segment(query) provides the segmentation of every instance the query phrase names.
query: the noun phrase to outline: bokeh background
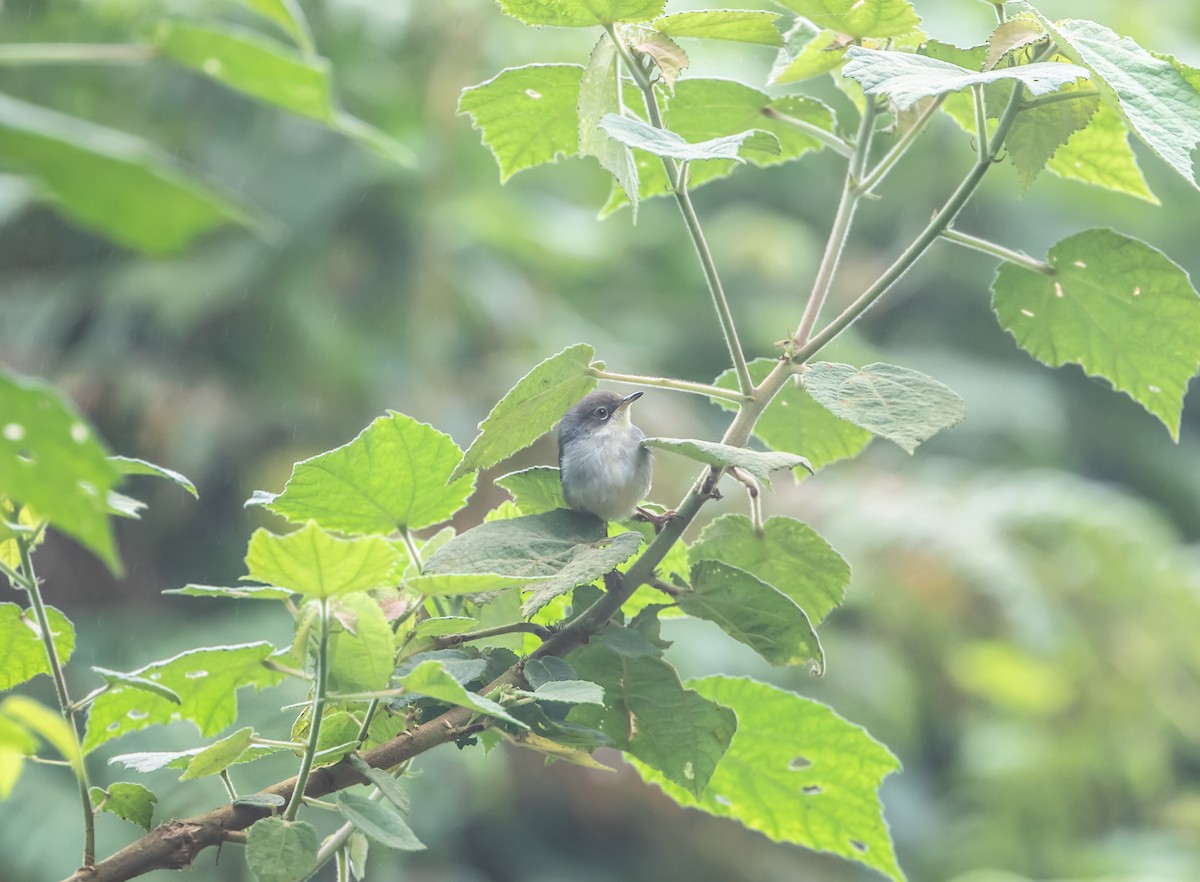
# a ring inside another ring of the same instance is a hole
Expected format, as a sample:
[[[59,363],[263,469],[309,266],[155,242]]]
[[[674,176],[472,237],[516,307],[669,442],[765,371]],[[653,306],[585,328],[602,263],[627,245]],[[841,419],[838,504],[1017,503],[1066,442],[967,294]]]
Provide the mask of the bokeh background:
[[[78,624],[80,644],[69,674],[78,693],[94,686],[90,665],[127,670],[194,646],[288,637],[289,621],[257,606],[160,595],[185,583],[232,584],[252,530],[270,519],[242,505],[255,489],[280,490],[293,462],[345,442],[388,407],[433,423],[465,445],[494,401],[537,361],[577,341],[590,342],[613,370],[710,380],[727,366],[706,291],[673,205],[660,200],[598,222],[609,183],[592,160],[525,171],[501,188],[495,163],[456,106],[459,92],[507,67],[537,61],[583,61],[593,34],[522,27],[485,0],[302,0],[345,107],[408,145],[418,159],[410,169],[382,160],[356,143],[166,64],[0,66],[0,91],[148,138],[283,222],[273,242],[227,227],[172,258],[144,259],[62,219],[14,169],[0,175],[0,361],[5,369],[51,379],[88,413],[114,450],[185,472],[201,490],[198,502],[162,481],[130,485],[151,506],[142,521],[118,524],[127,577],[116,580],[74,543],[53,537],[37,557],[47,596]],[[1073,367],[1051,372],[1020,352],[990,314],[991,259],[939,244],[830,355],[841,361],[889,360],[930,372],[966,398],[968,418],[909,456],[882,443],[766,500],[768,511],[808,519],[854,566],[848,601],[822,629],[830,670],[824,678],[771,669],[703,623],[672,623],[670,658],[689,676],[720,671],[753,675],[825,701],[890,746],[906,766],[882,791],[902,862],[912,880],[1174,882],[1200,879],[1200,413],[1193,394],[1178,446],[1151,416]],[[412,824],[430,850],[413,857],[374,853],[370,878],[423,880],[865,880],[869,872],[674,806],[626,770],[607,776],[503,749],[489,756],[447,747],[420,759]],[[750,355],[767,355],[798,319],[840,187],[842,161],[826,152],[782,168],[743,171],[695,195]],[[960,226],[1036,255],[1076,230],[1108,225],[1154,243],[1197,277],[1200,195],[1144,152],[1141,163],[1162,207],[1045,177],[1023,196],[1010,166],[996,169]],[[835,290],[832,310],[869,283],[920,227],[972,159],[969,138],[942,120],[862,211]],[[78,812],[73,783],[56,768],[29,768],[12,800],[0,806],[0,881],[30,882],[65,876],[77,862]],[[236,4],[207,0],[3,0],[0,41],[129,42],[167,12],[247,21]],[[1154,48],[1200,63],[1200,6],[1163,0],[1043,0],[1047,15],[1091,17]],[[637,407],[648,434],[713,437],[728,416],[700,398],[653,391]],[[995,15],[983,0],[925,0],[916,4],[933,36],[967,45],[985,37]],[[764,83],[774,51],[750,46],[692,46],[693,71]],[[197,813],[225,801],[214,778],[177,786],[170,771],[144,776],[160,797],[157,819]],[[130,777],[102,763],[111,753],[196,746],[196,732],[185,724],[127,737],[94,760],[96,784]],[[269,731],[294,693],[243,694],[245,718]],[[238,854],[205,852],[189,879],[247,879]],[[691,470],[660,455],[654,498],[672,505],[686,488]],[[137,830],[107,815],[98,819],[101,854],[132,840]],[[457,526],[471,526],[504,496],[486,482]],[[289,773],[268,760],[245,773],[244,791]],[[500,470],[554,461],[547,438]],[[845,111],[839,92],[823,81],[810,90]],[[734,492],[713,511],[738,509]]]

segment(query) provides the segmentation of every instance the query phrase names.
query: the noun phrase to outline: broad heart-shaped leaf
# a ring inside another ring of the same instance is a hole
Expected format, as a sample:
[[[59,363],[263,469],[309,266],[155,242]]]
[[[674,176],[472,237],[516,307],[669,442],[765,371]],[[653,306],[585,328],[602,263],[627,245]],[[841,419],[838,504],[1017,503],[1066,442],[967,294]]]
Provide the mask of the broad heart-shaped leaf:
[[[290,590],[310,598],[327,598],[389,586],[397,582],[405,559],[394,545],[377,535],[345,539],[323,530],[312,521],[297,531],[279,537],[260,527],[252,536],[246,554],[247,578]]]
[[[422,662],[405,675],[396,677],[397,684],[408,691],[429,696],[443,702],[466,708],[488,716],[494,717],[522,728],[528,728],[527,724],[513,717],[498,703],[468,690],[436,659],[430,659]]]
[[[503,12],[529,25],[542,25],[568,27],[591,27],[619,22],[634,22],[649,21],[662,13],[666,0],[575,0],[497,0]]]
[[[655,19],[652,24],[655,29],[671,37],[702,38],[752,43],[777,47],[782,45],[782,38],[774,23],[782,16],[775,12],[756,10],[738,10],[718,9],[675,13]]]
[[[753,129],[696,143],[690,143],[671,131],[657,128],[635,118],[609,113],[600,120],[599,126],[611,136],[629,147],[634,147],[657,156],[687,161],[719,159],[731,159],[738,162],[745,162],[740,153],[744,150],[778,154],[780,150],[779,140],[774,134],[761,129]]]
[[[266,817],[257,821],[250,827],[246,842],[246,862],[258,882],[293,882],[306,878],[317,866],[318,839],[315,829],[305,821],[288,821],[278,817]]]
[[[819,624],[829,612],[843,602],[845,590],[850,578],[850,567],[837,551],[809,526],[791,518],[778,516],[767,519],[760,535],[755,531],[753,522],[743,514],[725,514],[711,521],[688,550],[692,562],[704,560],[722,561],[750,573],[789,597],[803,609],[812,623]]]
[[[696,693],[735,711],[738,728],[726,753],[700,797],[677,785],[640,758],[633,764],[644,779],[657,785],[676,802],[718,816],[734,819],[774,840],[792,843],[859,862],[898,882],[906,878],[898,865],[878,794],[883,778],[901,768],[897,759],[863,729],[841,718],[825,705],[750,679],[715,676],[687,682]]]
[[[337,795],[337,808],[347,820],[373,840],[387,847],[405,851],[425,850],[426,846],[419,840],[397,810],[391,805],[371,800],[356,794],[342,792]]]
[[[817,672],[824,671],[824,652],[805,612],[794,600],[746,571],[718,560],[700,560],[693,565],[691,574],[692,590],[681,592],[678,597],[679,606],[688,615],[714,622],[730,636],[750,647],[773,665],[800,665],[812,662]]]
[[[245,727],[218,741],[204,749],[192,757],[179,780],[188,780],[220,773],[234,763],[249,749],[253,735],[253,727]]]
[[[849,44],[844,34],[832,29],[819,29],[806,19],[797,17],[794,24],[783,37],[784,43],[777,56],[769,78],[770,85],[778,85],[801,81],[823,74],[839,66],[842,62],[845,51]]]
[[[426,563],[425,575],[482,573],[525,578],[531,593],[523,608],[525,615],[530,615],[554,597],[599,578],[633,555],[642,541],[640,534],[632,532],[605,537],[605,524],[592,515],[562,509],[545,513],[484,523],[460,535],[437,551]]]
[[[1064,85],[1089,76],[1088,70],[1075,64],[1045,62],[981,72],[977,72],[934,58],[913,53],[871,49],[855,46],[847,49],[842,74],[858,82],[867,95],[884,95],[901,110],[909,108],[919,100],[1003,80],[1015,80],[1023,84],[1032,95],[1041,95],[1056,91]]]
[[[298,115],[324,124],[358,140],[385,158],[404,163],[412,163],[411,152],[385,134],[341,110],[333,99],[329,60],[309,53],[300,53],[290,47],[250,30],[232,26],[202,24],[180,19],[167,19],[160,23],[154,32],[154,42],[159,55],[190,68],[230,88]]]
[[[1193,186],[1198,186],[1192,153],[1200,143],[1200,79],[1188,79],[1186,67],[1173,60],[1149,53],[1128,37],[1122,37],[1102,25],[1083,20],[1071,20],[1053,24],[1038,14],[1039,19],[1064,54],[1089,70],[1093,83],[1107,101],[1116,106],[1140,138]]]
[[[1048,170],[1061,177],[1127,194],[1156,205],[1160,202],[1149,188],[1129,143],[1128,131],[1119,113],[1106,104],[1101,104],[1086,127],[1076,132],[1054,154],[1047,164]]]
[[[782,4],[821,27],[856,38],[869,37],[896,37],[910,33],[919,27],[921,20],[908,0],[781,0]]]
[[[844,364],[817,362],[807,366],[801,377],[804,386],[816,401],[836,415],[895,443],[911,454],[918,445],[940,430],[956,424],[966,415],[963,400],[945,385],[918,371],[893,365],[875,363],[859,368]]]
[[[855,457],[869,444],[873,436],[870,432],[835,415],[814,401],[801,383],[798,376],[787,382],[768,406],[754,428],[754,434],[771,449],[799,454],[807,458],[814,470],[839,460]],[[752,379],[756,384],[761,382],[777,364],[775,359],[752,360],[748,365]],[[723,388],[737,390],[737,378],[731,368],[716,379],[715,384]],[[722,399],[712,399],[715,404],[732,410],[731,403]]]
[[[479,426],[480,432],[449,477],[453,480],[472,471],[490,467],[527,446],[551,429],[567,410],[596,386],[596,380],[588,371],[595,352],[590,345],[580,343],[569,347],[540,363],[522,378],[505,394]]]
[[[300,48],[311,51],[314,44],[310,28],[296,0],[240,0],[241,3],[265,18],[275,23],[293,38]]]
[[[495,479],[494,483],[508,491],[512,496],[515,503],[523,515],[540,514],[554,509],[567,507],[562,492],[559,469],[552,467],[537,466],[508,474]]]
[[[1047,259],[1056,275],[1044,275],[1006,263],[1002,265],[993,284],[993,307],[1000,322],[1032,356],[1049,365],[1080,364],[1089,375],[1103,377],[1159,418],[1178,441],[1183,397],[1200,361],[1200,300],[1186,272],[1160,252],[1145,243],[1108,229],[1091,229],[1064,239],[1051,248]]]
[[[343,627],[331,635],[329,643],[330,689],[339,692],[372,691],[386,689],[394,667],[393,660],[395,653],[394,634],[380,605],[374,598],[363,594],[341,597],[334,608],[336,617]]]
[[[14,603],[0,603],[0,691],[8,690],[41,674],[50,674],[51,670],[36,618],[31,610],[24,610]],[[46,614],[59,662],[65,665],[71,656],[75,643],[75,632],[72,624],[61,611],[47,605]]]
[[[187,491],[195,498],[199,498],[198,492],[192,482],[179,472],[139,459],[120,456],[112,456],[108,459],[113,463],[120,475],[147,475],[165,478],[175,483]]]
[[[111,784],[107,789],[91,786],[89,793],[93,807],[98,811],[105,811],[113,814],[140,827],[148,832],[151,826],[154,805],[157,803],[157,796],[141,784],[120,782]]]
[[[579,153],[583,156],[594,156],[605,170],[611,173],[615,181],[631,204],[635,222],[639,195],[639,173],[637,164],[630,148],[611,137],[599,125],[600,120],[608,114],[620,113],[622,109],[619,74],[621,61],[613,40],[602,34],[591,53],[581,79],[578,112]]]
[[[375,420],[349,443],[296,464],[282,493],[257,495],[247,504],[259,504],[295,523],[313,519],[325,528],[341,532],[389,534],[398,530],[415,530],[447,520],[466,504],[475,484],[472,477],[459,478],[462,453],[451,437],[402,413],[391,411]]]
[[[494,155],[500,168],[501,183],[522,170],[577,154],[579,148],[578,125],[578,105],[583,68],[579,65],[561,64],[537,64],[505,70],[484,83],[465,89],[460,97],[458,111],[470,115],[474,127],[480,131],[484,143]]]
[[[230,222],[263,227],[228,195],[186,173],[173,158],[137,138],[0,94],[0,163],[34,176],[55,208],[85,227],[125,247],[153,255],[165,255],[179,251],[204,232]]]
[[[0,495],[30,508],[51,525],[74,538],[98,555],[115,573],[121,571],[104,501],[120,477],[90,425],[67,400],[45,383],[0,374]],[[3,152],[3,101],[0,97],[0,157]]]
[[[616,654],[599,640],[570,655],[570,662],[583,678],[599,684],[605,691],[605,708],[581,705],[572,710],[569,718],[603,731],[618,748],[641,761],[696,798],[703,793],[733,737],[737,724],[733,711],[683,686],[675,669],[659,657],[647,655],[636,657]]]
[[[126,685],[113,686],[97,695],[90,708],[83,748],[84,754],[117,737],[155,725],[186,719],[192,721],[204,737],[215,735],[235,720],[237,713],[237,688],[252,686],[259,690],[280,682],[285,676],[264,666],[263,662],[274,650],[270,644],[260,643],[197,649],[151,664],[132,672],[133,676],[160,683],[179,696],[180,703],[176,704],[161,696]]]
[[[792,453],[773,451],[764,452],[707,441],[691,439],[647,438],[642,442],[643,446],[661,449],[716,467],[729,467],[742,469],[770,488],[770,472],[777,470],[789,470],[801,467],[812,473],[811,464],[802,456]]]

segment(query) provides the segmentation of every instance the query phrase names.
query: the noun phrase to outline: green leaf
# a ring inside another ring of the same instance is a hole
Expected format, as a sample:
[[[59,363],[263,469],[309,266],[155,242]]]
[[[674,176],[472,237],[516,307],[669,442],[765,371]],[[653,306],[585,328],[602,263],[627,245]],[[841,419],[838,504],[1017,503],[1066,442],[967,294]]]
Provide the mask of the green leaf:
[[[1038,14],[1039,19],[1062,52],[1090,72],[1093,83],[1106,101],[1118,109],[1133,130],[1147,145],[1190,183],[1198,187],[1192,153],[1200,143],[1200,77],[1189,81],[1188,68],[1173,59],[1149,53],[1128,37],[1122,37],[1102,25],[1083,20],[1071,20],[1053,24]]]
[[[200,597],[223,597],[233,599],[254,599],[281,600],[290,597],[293,592],[287,589],[270,586],[249,585],[245,586],[212,586],[191,584],[178,589],[164,589],[161,594]]]
[[[856,457],[871,441],[872,433],[837,416],[813,400],[797,376],[787,382],[768,406],[754,428],[754,434],[771,449],[799,454],[807,458],[813,469],[819,469],[836,461]],[[749,367],[752,381],[760,383],[777,364],[776,360],[763,358],[750,362]],[[737,390],[737,375],[730,369],[716,379],[715,384],[722,388]],[[731,403],[722,399],[711,399],[717,404],[728,409],[734,408]]]
[[[620,58],[612,39],[602,34],[591,53],[581,79],[578,109],[578,139],[580,156],[594,156],[603,168],[611,173],[631,205],[635,221],[639,197],[639,169],[630,148],[611,137],[599,125],[600,120],[610,114],[620,114],[622,107],[619,85]]]
[[[384,803],[373,801],[361,796],[343,791],[337,794],[337,806],[342,815],[358,829],[375,841],[390,848],[406,851],[422,851],[427,847],[419,840],[395,808]]]
[[[680,592],[678,605],[688,615],[714,622],[730,636],[753,649],[773,665],[801,665],[813,662],[818,673],[824,670],[824,654],[819,640],[804,610],[791,598],[747,572],[719,560],[699,560],[693,566],[691,576],[692,590]]]
[[[672,37],[701,38],[746,42],[771,46],[782,46],[782,38],[774,23],[782,16],[774,12],[755,10],[703,10],[670,14],[656,19],[651,23],[655,29]]]
[[[318,839],[315,829],[305,821],[287,821],[278,817],[266,817],[255,822],[249,829],[246,844],[246,862],[258,882],[296,882],[307,877],[317,866]]]
[[[921,99],[1006,80],[1021,82],[1035,96],[1057,91],[1064,85],[1089,76],[1088,70],[1075,64],[1043,62],[983,72],[972,71],[954,64],[914,53],[869,49],[858,45],[847,48],[842,74],[860,83],[865,94],[885,96],[900,109],[907,109]]]
[[[362,882],[366,879],[366,864],[369,848],[369,841],[366,836],[359,831],[355,831],[349,838],[346,852],[350,867],[351,879],[358,880]]]
[[[788,517],[771,517],[764,523],[761,535],[755,532],[753,521],[743,515],[727,514],[710,521],[690,548],[688,553],[693,561],[709,560],[722,561],[747,572],[791,598],[803,609],[812,623],[819,624],[830,611],[842,603],[850,575],[850,566],[819,534],[807,525]]]
[[[604,691],[601,686],[593,682],[585,680],[552,680],[538,686],[534,691],[522,693],[533,697],[539,701],[543,701],[572,704],[583,704],[604,705]]]
[[[97,436],[73,405],[44,383],[0,375],[0,495],[32,508],[38,516],[95,552],[115,573],[121,571],[104,500],[120,477]],[[3,101],[0,97],[0,153],[3,149]]]
[[[112,686],[97,696],[90,707],[83,749],[85,754],[113,739],[151,726],[185,719],[194,722],[203,737],[211,737],[234,722],[237,716],[237,689],[251,685],[258,690],[279,683],[285,676],[262,665],[273,650],[270,644],[260,642],[243,645],[195,649],[163,661],[154,662],[131,673],[137,677],[157,682],[174,692],[181,699],[179,704],[144,690],[125,685]]]
[[[599,684],[605,691],[605,706],[602,710],[582,705],[572,710],[570,718],[603,731],[617,746],[697,797],[704,792],[738,725],[734,712],[683,686],[674,668],[657,656],[622,656],[595,642],[572,654],[569,659],[583,678]]]
[[[193,483],[179,472],[139,459],[120,456],[110,456],[109,460],[114,464],[118,473],[122,475],[150,475],[164,478],[172,481],[187,491],[195,498],[199,498],[198,492]]]
[[[429,659],[418,664],[411,672],[397,678],[398,684],[407,691],[429,696],[438,700],[502,720],[522,728],[528,728],[527,724],[511,716],[500,704],[467,690],[445,669],[440,661]]]
[[[296,0],[239,0],[242,4],[274,23],[292,37],[299,47],[308,52],[313,51],[314,41],[307,21]]]
[[[343,627],[330,636],[329,644],[330,688],[339,692],[352,692],[382,690],[387,688],[394,666],[395,645],[393,632],[378,602],[370,596],[359,594],[340,598],[335,607],[335,615]]]
[[[295,523],[312,519],[326,528],[340,532],[389,534],[398,530],[414,530],[445,521],[465,505],[475,485],[472,477],[458,479],[462,452],[449,436],[404,414],[389,410],[388,415],[379,417],[349,443],[296,464],[282,493],[258,495],[247,504],[259,504]]]
[[[1177,441],[1184,395],[1200,360],[1200,300],[1186,272],[1166,256],[1145,243],[1108,229],[1089,229],[1063,240],[1051,248],[1047,259],[1056,275],[1046,276],[1008,263],[1002,265],[993,284],[993,307],[1000,322],[1032,356],[1049,365],[1079,364],[1088,374],[1106,379],[1161,420]]]
[[[178,252],[203,233],[228,222],[264,227],[228,196],[186,173],[173,158],[137,138],[0,94],[0,163],[37,177],[47,199],[70,219],[126,247],[157,256]]]
[[[643,446],[661,449],[716,467],[730,467],[743,469],[769,488],[771,471],[802,467],[811,472],[811,464],[802,456],[785,452],[765,452],[700,440],[690,439],[648,438],[642,441]]]
[[[908,0],[780,0],[783,5],[822,27],[857,38],[868,37],[895,37],[907,34],[918,28],[922,21]]]
[[[114,756],[107,761],[111,765],[118,764],[129,770],[147,773],[167,768],[187,769],[193,758],[209,749],[199,747],[182,751],[172,752],[137,752]],[[276,747],[256,746],[247,749],[230,762],[232,764],[247,763],[280,750]],[[274,796],[261,795],[259,799],[282,799]],[[244,797],[248,804],[256,797]],[[282,808],[284,803],[280,800],[276,806]],[[260,800],[257,804],[264,805]]]
[[[525,614],[530,615],[554,597],[601,577],[634,554],[641,542],[641,534],[630,532],[607,538],[603,522],[591,515],[559,508],[547,513],[484,523],[453,539],[426,562],[425,575],[479,573],[523,578],[532,593],[524,605]],[[420,586],[420,578],[408,582]]]
[[[338,108],[333,96],[329,61],[319,56],[299,53],[290,47],[250,30],[233,26],[202,24],[179,19],[166,19],[159,24],[154,34],[154,43],[159,54],[208,77],[227,87],[305,118],[319,122],[360,141],[383,157],[410,165],[414,159],[407,149],[383,133]]]
[[[802,81],[825,73],[838,67],[842,62],[848,43],[846,37],[838,31],[831,29],[819,29],[806,19],[797,18],[794,25],[783,37],[783,46],[778,53],[768,81],[772,86]]]
[[[590,27],[620,22],[634,22],[649,21],[662,13],[666,0],[575,0],[498,0],[502,11],[528,25],[543,25],[565,27]]]
[[[83,761],[74,731],[58,710],[53,710],[25,695],[10,695],[0,703],[0,717],[6,718],[38,736],[53,747],[71,766],[78,776],[82,774]]]
[[[966,415],[963,400],[945,385],[918,371],[877,362],[860,368],[844,364],[817,362],[809,365],[800,376],[805,388],[816,401],[834,414],[895,443],[911,454],[918,445],[940,430],[956,424]]]
[[[479,623],[475,618],[463,616],[445,616],[428,618],[416,624],[413,630],[413,635],[417,637],[426,637],[443,636],[453,634],[466,633],[477,627]]]
[[[253,727],[245,727],[207,747],[192,758],[179,780],[189,780],[220,773],[236,762],[250,746],[253,735]]]
[[[50,674],[51,670],[37,621],[31,610],[24,610],[14,603],[0,603],[0,691],[8,690],[41,674]],[[68,661],[75,646],[75,632],[72,624],[60,610],[47,605],[46,614],[59,662],[64,666]]]
[[[492,466],[516,452],[528,446],[552,428],[569,408],[596,386],[596,380],[588,371],[595,352],[590,345],[580,343],[573,345],[540,363],[522,378],[501,399],[478,427],[480,432],[451,474],[451,481],[467,473]]]
[[[987,39],[987,52],[982,69],[992,69],[1001,61],[1003,57],[1014,49],[1026,46],[1041,40],[1045,35],[1045,31],[1036,20],[1024,17],[1016,17],[1003,22],[994,29]]]
[[[135,689],[149,692],[175,704],[181,704],[182,700],[176,692],[156,681],[106,669],[94,665],[91,670],[102,678],[110,687],[125,686]]]
[[[1086,127],[1074,133],[1065,144],[1058,149],[1046,166],[1051,172],[1061,177],[1127,194],[1157,205],[1159,201],[1149,188],[1128,141],[1128,131],[1118,112],[1102,103]]]
[[[599,126],[611,136],[629,147],[634,147],[660,157],[667,157],[686,161],[720,159],[732,159],[738,162],[745,162],[741,154],[743,149],[776,154],[780,152],[779,140],[771,133],[761,129],[753,129],[696,143],[690,143],[671,131],[654,127],[636,118],[609,113],[599,121]]]
[[[260,528],[252,535],[245,559],[249,578],[292,591],[310,598],[326,598],[391,586],[397,582],[405,559],[393,545],[378,535],[345,539],[324,530],[310,522],[291,534],[279,536]]]
[[[494,483],[508,491],[523,515],[539,514],[559,508],[567,508],[563,498],[559,469],[552,467],[537,466],[514,472],[495,479]]]
[[[1029,108],[1018,114],[1003,144],[1016,169],[1023,189],[1027,190],[1058,149],[1064,146],[1074,134],[1086,127],[1100,105],[1099,99],[1093,97],[1059,101]],[[1082,87],[1075,84],[1063,86],[1063,92],[1079,91]]]
[[[151,827],[154,805],[158,802],[156,794],[139,784],[121,782],[112,784],[106,789],[91,786],[89,793],[92,804],[97,811],[109,812],[140,827],[148,832]]]
[[[397,808],[405,812],[410,811],[411,803],[406,793],[393,775],[384,770],[370,766],[358,754],[352,753],[346,758],[350,765],[379,789],[386,798]]]
[[[266,793],[258,793],[239,797],[232,802],[234,806],[264,809],[270,812],[284,808],[286,801],[281,795]]]
[[[503,575],[492,573],[427,573],[404,580],[406,588],[426,596],[447,596],[470,595],[524,586],[531,580],[525,577]]]
[[[519,171],[563,158],[576,156],[579,149],[579,118],[577,108],[583,69],[580,65],[560,64],[535,64],[503,71],[492,79],[464,90],[459,101],[458,112],[469,114],[484,143],[497,159],[502,183]]]
[[[900,882],[905,878],[898,864],[877,791],[884,778],[901,767],[893,755],[862,728],[850,723],[822,704],[753,680],[715,676],[687,683],[698,694],[736,711],[737,731],[702,796],[676,785],[643,761],[633,763],[644,779],[657,785],[676,802],[721,817],[732,818],[776,841],[788,842],[856,861]]]

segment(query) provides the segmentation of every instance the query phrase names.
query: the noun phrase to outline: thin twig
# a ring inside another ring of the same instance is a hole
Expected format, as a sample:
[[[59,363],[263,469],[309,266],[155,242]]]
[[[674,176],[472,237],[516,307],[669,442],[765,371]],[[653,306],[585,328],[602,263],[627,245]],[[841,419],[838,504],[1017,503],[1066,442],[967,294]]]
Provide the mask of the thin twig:
[[[712,398],[718,398],[736,403],[740,403],[746,400],[746,396],[735,390],[723,388],[701,383],[671,378],[649,377],[617,373],[593,367],[587,370],[592,376],[600,379],[632,385],[667,389],[691,393]]]
[[[531,622],[520,621],[510,624],[469,632],[455,634],[436,636],[432,638],[437,648],[447,648],[482,639],[513,633],[531,633],[544,641],[554,634],[553,629]]]
[[[1013,250],[992,241],[973,236],[951,228],[942,231],[939,237],[954,243],[998,258],[1034,272],[1053,277],[1057,272],[1051,264],[1036,259],[1019,251]]]
[[[844,157],[848,158],[854,154],[854,147],[845,140],[837,135],[809,122],[783,113],[768,105],[761,110],[762,114],[770,119],[784,123],[793,127],[823,144]]]

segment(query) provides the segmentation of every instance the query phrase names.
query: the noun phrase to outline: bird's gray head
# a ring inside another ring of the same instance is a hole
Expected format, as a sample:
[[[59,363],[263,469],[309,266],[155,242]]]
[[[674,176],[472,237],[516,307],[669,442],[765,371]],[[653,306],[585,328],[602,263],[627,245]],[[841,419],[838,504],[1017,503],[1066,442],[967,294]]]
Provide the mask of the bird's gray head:
[[[630,405],[644,394],[640,391],[624,397],[610,391],[596,391],[587,395],[577,403],[563,416],[559,431],[560,443],[567,444],[581,436],[588,436],[630,426]]]

